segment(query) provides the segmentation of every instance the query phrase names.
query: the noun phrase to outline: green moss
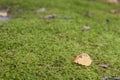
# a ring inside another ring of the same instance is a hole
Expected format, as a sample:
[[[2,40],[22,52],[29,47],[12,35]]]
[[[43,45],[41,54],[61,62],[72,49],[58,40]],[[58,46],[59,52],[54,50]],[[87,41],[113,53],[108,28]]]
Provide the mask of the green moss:
[[[87,0],[78,1],[68,0],[20,0],[16,1],[10,0],[1,0],[0,3],[3,6],[9,6],[12,12],[9,16],[15,17],[11,21],[5,22],[0,22],[5,25],[0,28],[0,79],[3,80],[101,80],[105,76],[120,76],[120,64],[119,60],[120,52],[120,26],[119,28],[120,22],[120,16],[118,15],[110,14],[108,11],[111,9],[119,9],[120,6],[109,5],[98,1],[90,2]],[[75,56],[83,52],[88,53],[93,60],[92,66],[88,67],[80,66],[73,63],[73,60]],[[71,16],[73,19],[62,19],[58,18],[51,20],[46,20],[38,18],[46,14],[50,14],[52,13],[56,13],[58,17],[67,16]],[[34,11],[44,6],[48,10],[44,13],[38,14],[34,14]],[[110,69],[104,69],[98,66],[98,64],[108,64],[110,67]],[[87,31],[82,31],[81,28],[86,25],[91,26],[91,29]],[[92,17],[90,18],[85,15],[87,11],[91,11]],[[107,18],[111,22],[106,23]]]

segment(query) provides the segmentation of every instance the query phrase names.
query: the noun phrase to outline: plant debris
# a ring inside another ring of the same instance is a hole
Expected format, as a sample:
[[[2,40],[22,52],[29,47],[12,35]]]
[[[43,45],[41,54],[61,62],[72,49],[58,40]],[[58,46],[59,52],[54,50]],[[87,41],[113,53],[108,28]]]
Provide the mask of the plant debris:
[[[33,13],[39,14],[40,13],[42,13],[46,11],[46,8],[41,8],[37,10]]]
[[[9,18],[8,15],[9,8],[5,10],[3,9],[0,10],[0,20],[5,21],[6,21],[10,20],[10,16]]]
[[[119,4],[119,0],[107,0],[107,3],[112,4]]]
[[[80,54],[75,57],[73,62],[78,64],[86,66],[90,66],[92,62],[92,60],[88,54],[87,53],[83,53],[81,54]]]
[[[114,9],[109,11],[109,12],[113,14],[120,14],[120,10]]]
[[[0,11],[0,17],[4,17],[8,16],[8,13],[4,11]]]
[[[82,30],[85,31],[90,30],[90,27],[88,26],[83,26]]]
[[[52,19],[56,18],[56,14],[48,14],[50,15],[46,15],[41,18],[45,19]]]
[[[107,68],[110,67],[106,64],[100,64],[99,66],[103,68]]]

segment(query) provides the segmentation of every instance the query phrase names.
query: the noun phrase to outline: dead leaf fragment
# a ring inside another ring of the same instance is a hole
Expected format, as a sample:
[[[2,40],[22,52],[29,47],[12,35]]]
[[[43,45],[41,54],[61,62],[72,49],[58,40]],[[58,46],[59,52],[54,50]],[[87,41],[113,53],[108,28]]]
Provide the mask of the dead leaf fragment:
[[[107,0],[107,3],[112,4],[118,4],[119,2],[119,0]]]
[[[99,66],[103,68],[107,68],[110,67],[106,64],[100,64]]]
[[[46,15],[42,18],[47,19],[52,19],[56,18],[56,14],[48,14],[50,15]]]
[[[91,28],[88,26],[83,26],[82,30],[85,31],[89,30]]]
[[[109,11],[109,12],[113,14],[120,14],[120,10],[114,9]]]
[[[41,8],[35,11],[36,14],[45,12],[46,10],[46,8]]]
[[[80,54],[75,57],[73,62],[74,62],[78,64],[86,66],[90,66],[92,62],[92,60],[88,54],[87,53],[84,53]]]
[[[8,15],[7,12],[0,11],[0,16],[5,17]]]

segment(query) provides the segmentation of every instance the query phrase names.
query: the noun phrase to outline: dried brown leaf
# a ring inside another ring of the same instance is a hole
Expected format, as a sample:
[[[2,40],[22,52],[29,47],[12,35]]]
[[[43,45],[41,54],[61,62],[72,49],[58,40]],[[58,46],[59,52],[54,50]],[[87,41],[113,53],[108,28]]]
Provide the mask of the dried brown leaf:
[[[91,28],[88,26],[83,26],[82,30],[85,31],[89,30]]]
[[[107,3],[112,4],[119,4],[119,0],[107,0]]]
[[[114,9],[109,11],[109,12],[113,14],[120,14],[120,10]]]
[[[0,16],[5,17],[8,15],[7,12],[4,12],[0,11]]]
[[[46,15],[42,18],[47,19],[52,19],[56,18],[56,14],[48,14],[50,15]]]
[[[75,57],[73,62],[74,62],[78,64],[86,66],[90,66],[92,62],[92,60],[88,54],[87,53],[84,53],[80,54]]]

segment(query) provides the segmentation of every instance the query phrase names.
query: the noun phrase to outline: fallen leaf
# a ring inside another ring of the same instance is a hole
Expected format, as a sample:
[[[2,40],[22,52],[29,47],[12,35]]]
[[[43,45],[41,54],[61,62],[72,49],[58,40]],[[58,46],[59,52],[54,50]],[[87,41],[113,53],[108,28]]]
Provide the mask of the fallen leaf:
[[[3,11],[0,11],[0,16],[5,17],[8,15],[7,12]]]
[[[86,66],[90,66],[92,62],[92,60],[88,54],[87,53],[84,53],[80,54],[75,57],[73,62],[74,62],[78,64]]]
[[[113,14],[120,14],[120,10],[114,9],[109,11],[109,12]]]
[[[46,10],[46,8],[41,8],[35,11],[36,14],[45,12]]]
[[[91,28],[88,26],[83,26],[82,30],[85,31],[89,30]]]
[[[119,0],[107,0],[107,3],[112,4],[118,4],[119,2]]]
[[[48,14],[50,15],[46,15],[42,18],[47,19],[52,19],[56,18],[56,14]]]
[[[100,64],[99,66],[103,68],[107,68],[110,67],[106,64]]]

